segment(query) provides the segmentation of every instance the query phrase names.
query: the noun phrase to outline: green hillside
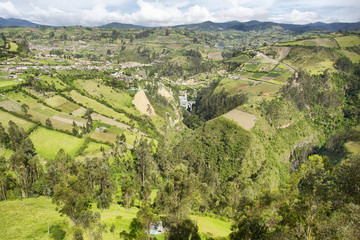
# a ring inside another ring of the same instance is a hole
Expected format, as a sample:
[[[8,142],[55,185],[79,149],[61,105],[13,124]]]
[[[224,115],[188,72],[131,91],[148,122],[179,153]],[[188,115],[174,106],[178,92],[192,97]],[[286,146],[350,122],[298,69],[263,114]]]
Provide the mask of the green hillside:
[[[250,31],[236,30],[240,25],[235,28],[225,27],[221,28],[173,27],[151,28],[69,27],[1,28],[10,50],[1,48],[0,83],[0,214],[0,239],[201,239],[205,240],[266,239],[359,239],[359,195],[360,97],[359,32],[291,31],[278,26]],[[156,236],[151,225],[162,225],[164,232]]]

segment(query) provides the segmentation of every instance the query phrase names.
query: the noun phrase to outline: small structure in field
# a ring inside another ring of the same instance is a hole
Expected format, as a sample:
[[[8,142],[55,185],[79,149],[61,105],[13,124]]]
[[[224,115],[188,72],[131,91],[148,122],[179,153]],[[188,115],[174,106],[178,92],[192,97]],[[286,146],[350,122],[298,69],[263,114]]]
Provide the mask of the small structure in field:
[[[151,223],[150,226],[150,230],[149,230],[150,232],[149,233],[153,235],[156,235],[164,233],[163,224],[162,226],[162,221],[159,221],[155,223]]]

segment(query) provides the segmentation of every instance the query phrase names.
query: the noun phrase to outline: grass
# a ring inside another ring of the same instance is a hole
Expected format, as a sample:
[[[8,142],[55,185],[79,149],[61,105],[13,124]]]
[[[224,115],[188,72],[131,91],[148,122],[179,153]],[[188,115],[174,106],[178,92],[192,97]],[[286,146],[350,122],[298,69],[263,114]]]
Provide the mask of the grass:
[[[83,105],[88,108],[92,108],[95,112],[97,112],[106,116],[109,116],[113,118],[116,118],[122,121],[128,122],[131,120],[128,118],[123,114],[119,113],[108,107],[92,99],[82,95],[73,89],[70,93],[70,97],[71,97],[77,102]]]
[[[40,197],[38,198],[28,198],[21,200],[9,200],[0,202],[0,210],[1,214],[0,219],[0,239],[14,240],[21,239],[51,239],[48,233],[48,222],[50,226],[58,224],[64,226],[63,230],[67,231],[69,222],[67,218],[59,214],[55,209],[55,205],[51,204],[51,198]],[[70,234],[66,234],[66,239],[72,239]]]
[[[223,89],[231,94],[235,94],[240,92],[246,89],[250,86],[249,81],[239,80],[233,80],[231,81],[225,81],[225,83],[224,85],[222,81],[221,84],[221,85],[216,88],[215,93],[217,93],[221,91]]]
[[[343,37],[338,37],[334,39],[337,41],[341,48],[349,47],[358,46],[360,45],[360,38],[357,36],[341,36]]]
[[[103,147],[105,149],[109,149],[110,147],[111,146],[99,143],[94,142],[90,142],[87,146],[83,153],[86,154],[90,153],[99,152],[101,147]]]
[[[8,123],[10,120],[17,124],[20,128],[21,127],[26,131],[27,131],[35,125],[31,122],[25,120],[21,118],[15,116],[7,112],[3,111],[0,110],[0,121],[5,129],[9,128],[8,127]]]
[[[247,89],[246,92],[256,95],[261,95],[259,94],[265,93],[274,94],[279,91],[280,87],[272,84],[265,83],[261,83],[256,85],[255,85]]]
[[[49,158],[54,158],[60,149],[64,149],[65,152],[72,156],[75,154],[78,149],[83,145],[84,139],[80,139],[70,135],[52,130],[40,127],[34,132],[30,135],[30,139],[31,139],[39,155]]]
[[[216,237],[224,237],[228,236],[231,232],[230,227],[231,229],[231,223],[222,220],[209,217],[201,216],[191,216],[192,220],[196,221],[199,228],[199,232],[203,234],[207,234]]]
[[[355,155],[359,155],[360,153],[360,142],[348,141],[350,142],[345,143],[345,147],[347,151],[351,154]]]
[[[131,113],[136,114],[137,112],[134,108],[132,104],[132,97],[128,94],[124,92],[120,91],[118,91],[110,87],[101,84],[99,80],[79,80],[75,82],[83,89],[88,93],[96,98],[100,99],[104,99],[106,101],[114,107],[119,109],[123,109],[128,112]]]
[[[57,224],[61,226],[64,231],[66,231],[65,240],[71,240],[73,237],[73,225],[66,216],[61,216],[56,210],[56,205],[52,204],[51,199],[42,196],[37,198],[26,198],[22,200],[8,200],[0,202],[0,210],[1,214],[0,219],[0,239],[12,240],[21,239],[52,239],[48,233],[48,222],[50,227]],[[137,208],[132,208],[126,209],[116,204],[112,204],[109,209],[101,210],[101,221],[106,224],[106,232],[103,233],[103,238],[108,240],[119,239],[119,233],[124,230],[128,230],[132,219],[136,218]],[[191,216],[192,219],[197,222],[200,234],[208,234],[215,237],[226,237],[230,232],[231,223],[210,217],[200,216]],[[109,230],[111,225],[115,225],[115,230],[113,234]],[[164,235],[159,235],[156,239],[163,239]],[[94,205],[92,211],[98,211]]]
[[[49,98],[48,97],[45,101],[47,104],[55,108],[57,108],[64,112],[68,113],[72,113],[75,109],[76,110],[80,108],[80,106],[76,104],[69,101],[61,96],[57,95],[54,96]]]
[[[95,140],[103,142],[107,142],[111,143],[115,142],[116,138],[116,134],[100,132],[94,132],[96,133],[92,134],[91,138]]]
[[[292,47],[289,53],[284,60],[284,62],[291,66],[298,68],[296,69],[301,69],[309,71],[313,73],[320,73],[327,69],[334,70],[333,65],[337,59],[341,57],[337,52],[330,49],[319,48],[315,49],[316,50],[296,46],[298,47]]]
[[[337,43],[334,39],[330,38],[316,38],[312,39],[301,40],[297,41],[278,44],[280,46],[284,45],[286,46],[290,45],[291,46],[308,46],[327,47],[331,47],[335,48],[338,47]]]
[[[0,157],[2,157],[2,156],[6,158],[6,159],[12,155],[13,153],[13,151],[8,149],[6,149],[3,147],[1,148],[0,149]]]
[[[356,53],[345,50],[341,50],[340,52],[344,54],[348,57],[349,57],[352,62],[355,63],[359,63],[360,59],[360,55]]]
[[[0,79],[0,89],[3,89],[11,87],[19,84],[21,82],[15,82],[14,80],[4,79]]]
[[[10,42],[10,47],[9,51],[12,52],[14,52],[18,50],[18,45],[16,43],[12,42]]]

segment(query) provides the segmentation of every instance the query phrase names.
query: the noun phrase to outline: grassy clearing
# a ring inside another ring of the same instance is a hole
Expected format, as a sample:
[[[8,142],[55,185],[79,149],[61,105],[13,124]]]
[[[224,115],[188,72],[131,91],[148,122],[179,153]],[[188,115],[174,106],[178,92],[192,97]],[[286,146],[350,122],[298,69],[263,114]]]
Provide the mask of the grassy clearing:
[[[348,141],[350,142],[345,143],[345,147],[347,151],[351,154],[355,155],[359,155],[360,153],[360,142]]]
[[[108,145],[94,142],[90,142],[87,146],[83,153],[86,154],[90,153],[94,153],[99,152],[101,148],[104,148],[106,151],[106,149],[110,149],[111,147]]]
[[[107,142],[111,143],[115,142],[116,138],[117,135],[112,133],[96,132],[93,134],[92,134],[91,138],[95,140],[103,142]]]
[[[231,232],[231,224],[230,222],[222,221],[222,220],[209,217],[199,216],[191,216],[192,220],[196,221],[199,228],[199,232],[203,234],[205,234],[216,237],[224,237],[228,236]]]
[[[48,221],[50,226],[58,224],[64,226],[63,230],[68,231],[68,226],[69,222],[67,218],[63,216],[63,218],[55,209],[55,205],[51,204],[51,198],[40,197],[38,198],[28,198],[21,200],[9,200],[0,202],[0,210],[1,214],[0,219],[0,239],[14,240],[21,239],[51,239],[48,233]],[[72,239],[69,233],[66,234],[66,239]]]
[[[360,44],[360,38],[357,36],[342,36],[344,37],[339,37],[335,38],[335,39],[342,48],[348,47],[359,46]]]
[[[60,149],[64,149],[64,151],[73,157],[77,150],[83,145],[84,139],[80,139],[70,135],[52,130],[40,127],[34,132],[30,135],[30,139],[31,139],[39,155],[49,158],[54,158]]]
[[[312,39],[301,40],[297,41],[278,44],[280,46],[284,45],[287,46],[287,45],[294,46],[308,46],[327,47],[334,47],[334,48],[338,47],[337,43],[334,39],[330,38],[316,38]]]
[[[104,115],[109,116],[113,118],[116,118],[127,123],[131,120],[124,114],[119,113],[108,107],[94,100],[84,96],[74,90],[73,89],[70,93],[70,97],[71,97],[77,102],[83,105],[88,108],[92,108],[94,111]]]
[[[17,124],[18,126],[23,128],[26,131],[33,127],[34,125],[33,123],[20,118],[13,115],[7,112],[5,112],[0,110],[0,121],[5,129],[9,128],[8,127],[8,123],[10,120]]]
[[[17,82],[11,79],[0,79],[0,89],[3,89],[11,87],[19,84],[21,82]]]
[[[16,52],[18,49],[18,45],[14,42],[10,42],[10,47],[9,51],[12,52]]]
[[[281,87],[276,85],[265,83],[259,83],[261,84],[257,84],[247,89],[246,92],[256,95],[260,95],[266,93],[271,94],[269,95],[274,94],[278,92],[280,88]]]
[[[227,83],[223,85],[218,86],[215,91],[215,93],[217,93],[221,91],[223,89],[231,94],[235,94],[245,90],[250,87],[250,83],[249,81],[239,80],[234,80],[232,81]]]
[[[127,112],[134,114],[138,113],[134,108],[132,104],[132,97],[128,94],[124,92],[116,90],[110,87],[104,85],[99,82],[101,81],[91,80],[80,80],[76,81],[77,86],[78,85],[88,93],[98,99],[103,99],[114,107],[119,109],[123,109]]]
[[[333,65],[336,61],[336,60],[342,56],[335,51],[329,49],[319,48],[315,49],[311,49],[297,46],[298,47],[292,47],[289,53],[284,60],[284,62],[291,66],[298,68],[296,69],[301,69],[309,71],[313,73],[318,73],[322,72],[327,69],[334,70]]]
[[[6,158],[6,159],[10,157],[13,153],[13,151],[8,149],[6,149],[3,147],[1,148],[0,149],[0,157],[2,157],[2,156]],[[1,228],[0,230],[1,232]]]
[[[56,205],[52,204],[51,199],[46,197],[40,197],[36,198],[26,198],[22,200],[9,200],[0,202],[0,212],[2,213],[0,217],[0,239],[14,240],[17,239],[51,239],[48,233],[48,222],[50,226],[59,224],[66,233],[65,240],[71,240],[73,237],[73,225],[66,216],[61,216],[56,210]],[[114,239],[119,239],[119,233],[124,230],[128,230],[132,219],[136,218],[137,208],[126,209],[116,204],[112,204],[109,209],[106,209],[101,212],[101,221],[106,224],[107,230],[103,235],[103,239],[111,240]],[[231,223],[209,217],[199,216],[191,216],[192,219],[198,223],[200,234],[209,234],[215,237],[226,237],[230,232]],[[115,230],[113,234],[109,230],[111,225],[115,225]],[[94,203],[93,205],[93,211],[98,211]],[[165,236],[157,236],[157,239],[163,239]]]
[[[63,83],[60,79],[51,77],[46,75],[43,75],[42,74],[41,79],[46,82],[50,85],[54,85],[56,89],[62,90],[66,88],[66,84]]]
[[[359,63],[360,59],[360,55],[356,53],[345,50],[341,50],[340,52],[344,54],[348,57],[349,57],[352,62],[355,63]]]

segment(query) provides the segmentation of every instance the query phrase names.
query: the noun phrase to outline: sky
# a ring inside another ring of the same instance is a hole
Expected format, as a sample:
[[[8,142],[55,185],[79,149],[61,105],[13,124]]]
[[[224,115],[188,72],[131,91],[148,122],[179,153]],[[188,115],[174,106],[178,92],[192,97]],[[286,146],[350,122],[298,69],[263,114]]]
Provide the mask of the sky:
[[[253,20],[283,23],[306,24],[316,22],[360,22],[360,0],[238,0],[195,0],[191,1],[185,0],[57,0],[0,0],[0,18],[19,18],[40,24],[56,26],[70,26],[74,25],[91,26],[98,26],[112,22],[126,23],[145,26],[170,26],[208,21],[219,22],[224,22],[236,20],[242,22]]]

